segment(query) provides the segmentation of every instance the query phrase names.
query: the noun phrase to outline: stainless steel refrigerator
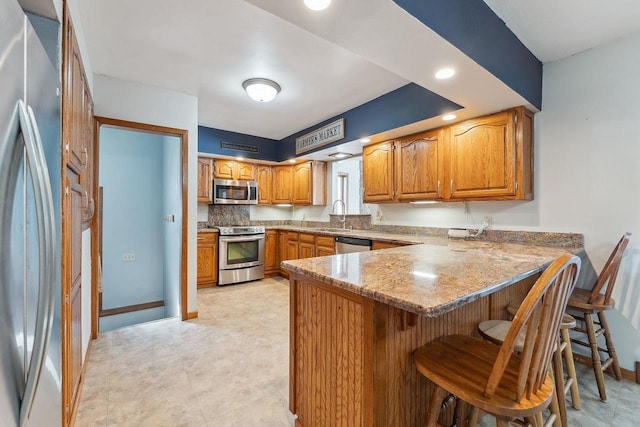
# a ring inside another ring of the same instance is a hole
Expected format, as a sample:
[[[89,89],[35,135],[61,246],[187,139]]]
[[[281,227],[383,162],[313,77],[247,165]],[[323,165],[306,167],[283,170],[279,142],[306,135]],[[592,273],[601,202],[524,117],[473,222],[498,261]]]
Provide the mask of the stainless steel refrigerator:
[[[59,74],[46,54],[39,39],[16,0],[0,0],[0,357],[0,425],[5,426],[58,426],[62,425],[61,371],[60,274],[60,182],[61,166]]]

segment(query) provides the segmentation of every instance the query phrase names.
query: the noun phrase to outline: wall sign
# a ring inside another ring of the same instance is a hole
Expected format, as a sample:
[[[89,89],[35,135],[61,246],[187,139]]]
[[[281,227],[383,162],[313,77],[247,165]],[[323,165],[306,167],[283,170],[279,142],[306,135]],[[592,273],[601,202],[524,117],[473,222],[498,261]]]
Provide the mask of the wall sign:
[[[344,138],[345,126],[345,121],[343,117],[316,130],[306,134],[300,137],[296,138],[296,154],[300,154],[305,152],[328,144]]]

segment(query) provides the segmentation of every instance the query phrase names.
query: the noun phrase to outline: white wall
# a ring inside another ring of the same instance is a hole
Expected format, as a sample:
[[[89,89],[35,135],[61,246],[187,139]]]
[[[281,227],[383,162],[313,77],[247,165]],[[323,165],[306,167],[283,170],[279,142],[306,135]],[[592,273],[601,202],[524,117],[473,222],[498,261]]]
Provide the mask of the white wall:
[[[197,205],[196,199],[197,183],[197,150],[198,102],[196,97],[168,90],[100,75],[94,75],[94,90],[95,114],[99,116],[157,125],[188,130],[188,213],[187,218],[188,238],[188,266],[187,270],[188,282],[187,308],[189,312],[197,311],[196,272],[196,243],[197,221],[196,215]]]
[[[621,364],[627,369],[634,369],[633,362],[640,359],[640,169],[640,139],[637,129],[640,117],[640,62],[637,58],[640,51],[640,33],[631,37],[546,65],[543,76],[543,109],[535,117],[535,200],[530,202],[477,202],[428,205],[369,205],[373,221],[388,224],[447,227],[479,227],[485,215],[492,216],[494,229],[584,233],[586,250],[597,272],[601,270],[614,246],[625,231],[633,232],[633,236],[622,265],[614,294],[618,306],[608,317]]]

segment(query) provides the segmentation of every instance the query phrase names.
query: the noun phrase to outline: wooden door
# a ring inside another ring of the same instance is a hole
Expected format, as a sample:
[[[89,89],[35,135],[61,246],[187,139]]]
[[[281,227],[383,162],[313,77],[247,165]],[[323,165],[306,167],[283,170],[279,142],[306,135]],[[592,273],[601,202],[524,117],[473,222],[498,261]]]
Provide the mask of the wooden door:
[[[265,230],[265,259],[264,266],[265,274],[270,275],[277,274],[279,266],[278,265],[278,232],[275,230]]]
[[[199,232],[197,239],[197,287],[199,288],[212,286],[217,282],[218,268],[218,255],[217,244],[218,234],[209,232]]]
[[[271,204],[271,195],[272,191],[271,186],[272,184],[271,167],[267,165],[259,165],[257,168],[258,197],[258,204]]]
[[[292,203],[292,182],[293,168],[290,166],[274,166],[272,169],[272,203],[277,204],[285,204]]]
[[[306,162],[295,165],[293,169],[293,190],[292,203],[295,205],[307,205],[311,204],[312,178],[312,167],[311,162]]]
[[[440,131],[436,130],[413,135],[402,139],[397,142],[395,156],[396,198],[400,201],[439,199],[441,195],[442,176],[441,172],[442,164],[439,146],[439,137]]]
[[[510,111],[464,122],[458,125],[454,125],[449,128],[449,172],[450,180],[449,184],[450,198],[455,199],[507,196],[515,195],[515,180],[516,172],[514,111]]]
[[[236,168],[236,179],[243,180],[256,180],[256,165],[242,162],[238,162]]]
[[[214,162],[214,178],[219,179],[225,179],[234,180],[236,176],[236,161],[220,159],[216,159]]]
[[[363,147],[363,188],[364,186],[363,201],[366,203],[374,203],[388,201],[392,201],[394,198],[393,178],[394,174],[393,155],[394,141],[389,141],[381,143]]]
[[[211,189],[212,185],[212,159],[206,158],[198,157],[198,178],[197,203],[206,203],[210,204],[213,202],[212,197]]]

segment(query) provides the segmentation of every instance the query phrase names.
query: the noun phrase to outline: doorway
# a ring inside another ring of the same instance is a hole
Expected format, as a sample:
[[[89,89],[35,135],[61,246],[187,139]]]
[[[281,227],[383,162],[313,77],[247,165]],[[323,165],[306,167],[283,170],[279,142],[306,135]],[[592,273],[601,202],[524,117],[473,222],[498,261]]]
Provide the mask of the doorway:
[[[97,124],[99,193],[97,234],[95,253],[98,277],[93,282],[95,286],[94,328],[104,331],[143,322],[180,315],[184,321],[187,317],[186,284],[187,192],[187,131],[139,123],[96,117]]]

